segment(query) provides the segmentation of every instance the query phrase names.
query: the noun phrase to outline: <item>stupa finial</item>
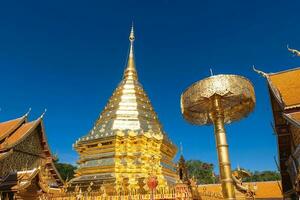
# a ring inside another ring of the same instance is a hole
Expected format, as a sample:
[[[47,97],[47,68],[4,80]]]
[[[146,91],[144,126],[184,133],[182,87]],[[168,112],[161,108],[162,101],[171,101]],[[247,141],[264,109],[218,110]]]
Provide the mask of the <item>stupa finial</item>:
[[[132,22],[131,30],[129,38],[130,42],[133,43],[135,39],[134,32],[134,23]]]
[[[127,65],[124,73],[124,77],[130,79],[137,79],[137,75],[135,67],[134,54],[134,42],[135,38],[134,31],[134,27],[133,22],[131,28],[131,29],[129,37],[130,44],[130,48],[129,53]]]
[[[183,146],[181,141],[180,143],[180,152],[182,156],[183,154]]]
[[[129,59],[134,57],[133,44],[135,39],[134,32],[134,26],[132,21],[131,31],[130,32],[129,38],[130,42],[130,46]]]

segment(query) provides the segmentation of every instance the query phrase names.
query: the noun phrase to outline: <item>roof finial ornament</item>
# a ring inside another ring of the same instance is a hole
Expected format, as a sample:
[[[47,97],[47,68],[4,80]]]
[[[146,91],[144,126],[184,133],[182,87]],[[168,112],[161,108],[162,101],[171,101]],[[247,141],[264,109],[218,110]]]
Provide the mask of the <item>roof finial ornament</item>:
[[[27,112],[27,114],[26,112],[24,116],[27,117],[28,117],[28,116],[31,111],[31,107],[30,107]]]
[[[47,111],[46,107],[45,109],[41,116],[40,115],[40,119],[43,119],[44,116]]]
[[[289,51],[294,55],[292,56],[296,56],[300,57],[300,51],[299,51],[295,49],[289,48],[289,45],[287,45],[288,52]]]
[[[254,64],[253,66],[253,70],[259,74],[266,78],[268,77],[268,74],[255,68]]]
[[[213,72],[212,68],[210,68],[210,73],[212,77],[214,75]]]
[[[183,146],[181,141],[180,143],[180,152],[182,156],[183,154]]]

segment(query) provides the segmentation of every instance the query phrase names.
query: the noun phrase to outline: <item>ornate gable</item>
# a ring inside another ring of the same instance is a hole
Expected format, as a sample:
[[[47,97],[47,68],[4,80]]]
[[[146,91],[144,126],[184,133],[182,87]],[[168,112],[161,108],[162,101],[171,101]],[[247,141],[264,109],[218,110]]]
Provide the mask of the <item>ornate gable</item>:
[[[50,188],[48,191],[53,187],[58,187],[62,186],[63,182],[53,163],[53,158],[50,152],[45,135],[43,123],[43,115],[36,120],[27,123],[27,113],[25,118],[23,115],[23,117],[7,122],[0,123],[0,127],[8,127],[0,130],[0,133],[6,133],[2,134],[3,138],[0,142],[0,175],[1,179],[0,184],[0,191],[6,190],[9,191],[17,191],[23,188],[31,187],[31,178],[39,181],[37,182],[40,186],[45,188],[46,186]]]

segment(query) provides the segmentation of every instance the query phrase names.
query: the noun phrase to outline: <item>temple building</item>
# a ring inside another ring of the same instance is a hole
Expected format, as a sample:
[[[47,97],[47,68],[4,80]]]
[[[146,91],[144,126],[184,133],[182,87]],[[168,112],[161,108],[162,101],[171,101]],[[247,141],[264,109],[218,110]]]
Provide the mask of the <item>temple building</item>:
[[[177,148],[170,140],[164,131],[152,106],[148,97],[139,81],[135,64],[134,51],[134,41],[135,39],[133,27],[132,27],[129,38],[130,42],[130,48],[127,60],[127,65],[121,81],[113,93],[101,114],[94,124],[93,128],[87,134],[76,141],[74,146],[80,157],[78,161],[79,167],[76,173],[76,177],[69,182],[74,186],[79,186],[83,189],[92,186],[95,190],[101,186],[108,193],[124,192],[134,190],[140,192],[148,190],[147,181],[150,176],[155,176],[158,182],[158,187],[165,187],[169,185],[175,184],[178,177],[176,173],[176,166],[173,161]]]
[[[255,188],[255,192],[254,194],[244,191],[243,192],[236,189],[236,200],[255,200],[253,199],[262,200],[282,200],[281,187],[281,185],[279,181],[264,181],[262,182],[251,182],[243,183],[243,187],[247,188],[248,187],[254,186]],[[223,199],[222,195],[222,191],[221,184],[204,184],[198,186],[198,192],[201,197],[200,199],[203,200],[210,200]]]
[[[300,88],[300,68],[297,68],[275,73],[267,73],[254,69],[257,72],[266,78],[268,85],[274,120],[274,130],[277,136],[279,157],[279,165],[282,181],[282,193],[285,198],[293,198],[300,195],[300,165],[299,167],[300,159]]]
[[[48,196],[52,194],[59,194],[61,191],[60,187],[64,184],[54,165],[54,159],[50,152],[45,133],[43,122],[43,115],[34,121],[28,121],[28,113],[19,118],[3,122],[0,123],[0,199],[37,199],[43,196]]]

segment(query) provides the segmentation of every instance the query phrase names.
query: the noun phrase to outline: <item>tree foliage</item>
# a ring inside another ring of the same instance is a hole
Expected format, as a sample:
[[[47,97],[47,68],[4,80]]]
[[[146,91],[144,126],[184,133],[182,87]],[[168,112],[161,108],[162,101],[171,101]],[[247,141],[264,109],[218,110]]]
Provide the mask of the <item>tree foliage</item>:
[[[74,172],[77,168],[74,166],[70,164],[66,163],[61,163],[57,161],[55,163],[56,170],[57,169],[61,176],[63,180],[67,180],[67,179],[69,180],[73,178],[74,176]]]
[[[280,174],[279,172],[275,171],[257,171],[253,172],[251,177],[248,177],[243,180],[243,181],[248,182],[252,182],[269,181],[276,181],[281,179]]]
[[[192,178],[193,176],[197,182],[197,184],[209,184],[214,183],[216,182],[216,178],[213,172],[214,167],[213,164],[203,162],[199,160],[189,160],[185,162],[188,170],[189,177]]]
[[[203,162],[199,160],[189,160],[185,162],[188,170],[189,178],[190,178],[194,177],[198,184],[207,184],[218,183],[219,181],[219,176],[214,174],[214,165],[212,164]],[[245,182],[251,182],[270,181],[275,181],[280,180],[280,173],[276,171],[257,171],[251,172],[251,171],[249,172],[253,175],[251,177],[247,177],[242,180]]]

